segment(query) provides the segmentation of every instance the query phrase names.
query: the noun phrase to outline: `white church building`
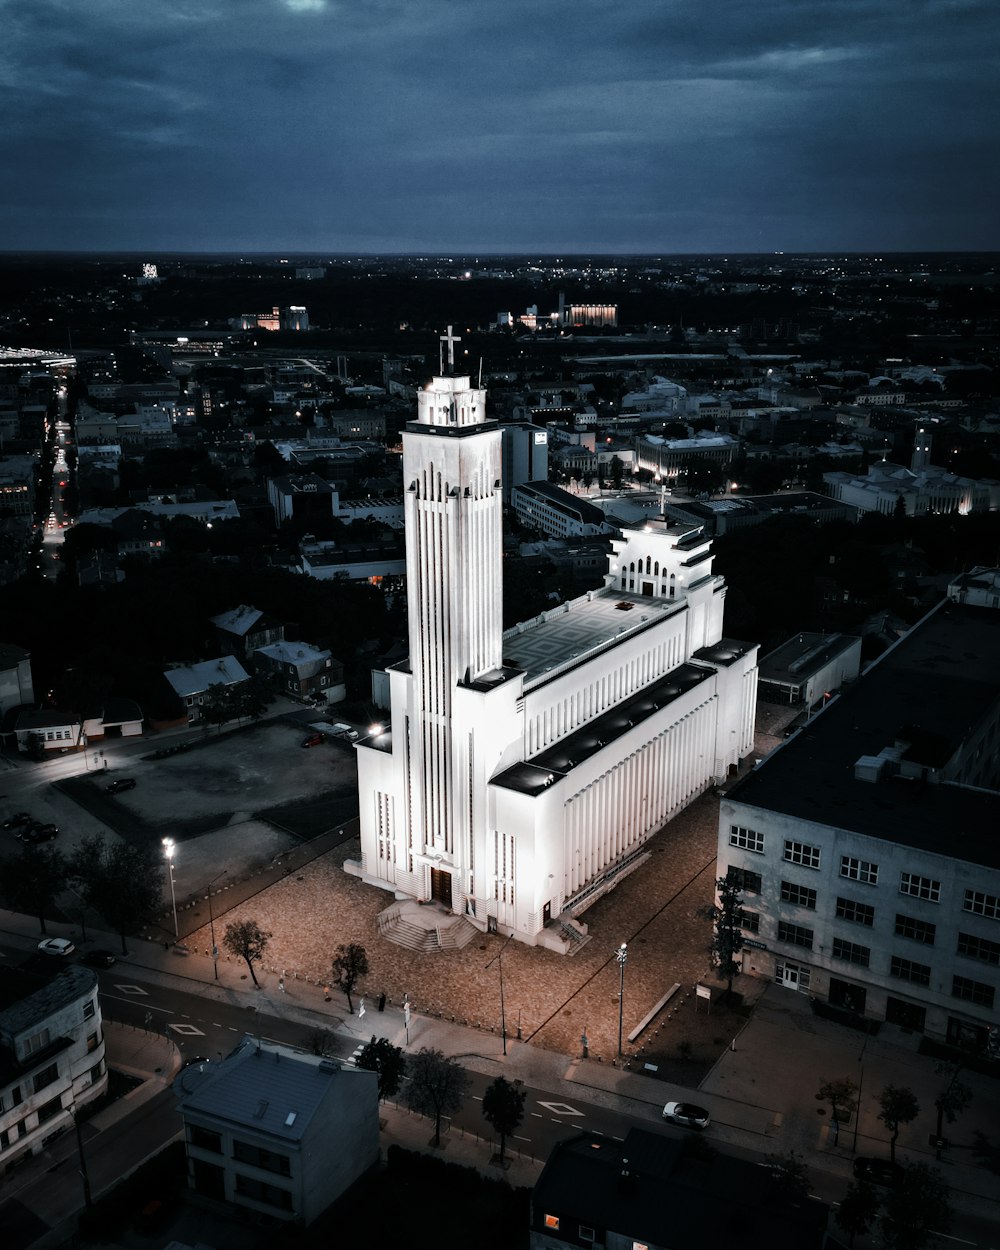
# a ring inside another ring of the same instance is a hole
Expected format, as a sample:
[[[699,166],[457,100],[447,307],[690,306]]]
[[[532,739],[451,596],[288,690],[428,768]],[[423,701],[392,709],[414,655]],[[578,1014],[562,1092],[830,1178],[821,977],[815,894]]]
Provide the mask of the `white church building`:
[[[757,647],[723,638],[724,580],[712,572],[712,551],[700,528],[655,517],[614,541],[604,586],[504,632],[502,625],[501,428],[486,416],[486,392],[453,371],[453,343],[449,329],[447,366],[418,393],[418,415],[403,435],[409,659],[389,669],[390,726],[358,744],[361,858],[346,864],[347,871],[406,900],[429,903],[484,930],[565,952],[586,930],[576,917],[644,860],[649,838],[700,793],[726,776],[752,748],[756,702]]]

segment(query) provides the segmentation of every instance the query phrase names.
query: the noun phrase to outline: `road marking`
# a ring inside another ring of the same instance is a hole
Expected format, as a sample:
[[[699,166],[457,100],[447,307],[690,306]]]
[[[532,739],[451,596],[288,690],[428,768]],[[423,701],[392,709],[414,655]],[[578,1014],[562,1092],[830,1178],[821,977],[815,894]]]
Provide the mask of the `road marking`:
[[[174,1023],[170,1023],[167,1027],[185,1036],[204,1036],[203,1031],[192,1025]]]
[[[532,1140],[531,1138],[522,1136],[516,1136],[515,1134],[514,1140],[519,1140],[529,1142]]]
[[[563,1121],[553,1118],[551,1118],[551,1122],[562,1125]]]
[[[538,1104],[553,1114],[560,1115],[567,1117],[584,1117],[586,1113],[565,1103],[539,1101]]]
[[[536,1113],[532,1112],[534,1113],[529,1113],[535,1118],[545,1118],[540,1114],[542,1113]]]
[[[115,988],[125,994],[137,996],[148,996],[148,992],[140,987],[134,985],[124,984],[115,984]]]
[[[585,1127],[582,1125],[575,1124],[571,1126],[581,1131],[585,1131]]]
[[[109,1000],[127,1002],[133,1002],[134,1000],[117,996],[102,992],[100,996],[102,999]],[[165,1014],[175,1014],[172,1009],[166,1009],[150,1005],[147,1010],[156,1011]]]
[[[482,1097],[478,1096],[472,1096],[473,1100],[482,1102],[483,1101]]]

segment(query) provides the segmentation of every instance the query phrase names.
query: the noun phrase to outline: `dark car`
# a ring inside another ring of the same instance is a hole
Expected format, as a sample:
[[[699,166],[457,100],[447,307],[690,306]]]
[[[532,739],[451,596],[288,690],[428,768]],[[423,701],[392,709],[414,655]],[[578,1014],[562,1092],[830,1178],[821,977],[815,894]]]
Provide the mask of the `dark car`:
[[[108,968],[112,966],[116,963],[116,957],[114,953],[106,949],[97,948],[83,955],[80,962],[88,966],[96,968]]]
[[[3,822],[3,830],[9,830],[16,829],[22,826],[31,824],[33,819],[29,813],[23,812],[19,812],[10,817],[9,819]]]
[[[324,735],[321,733],[314,733],[305,738],[300,745],[304,748],[307,748],[320,745],[324,742]]]
[[[870,1157],[857,1157],[853,1164],[853,1171],[855,1178],[869,1181],[875,1184],[891,1187],[895,1184],[902,1170],[901,1166],[885,1159]]]
[[[21,841],[26,844],[34,844],[52,840],[58,835],[59,829],[54,823],[32,825],[22,831],[18,836]]]
[[[120,778],[110,783],[106,788],[106,793],[110,794],[114,794],[135,788],[137,783],[134,778]]]

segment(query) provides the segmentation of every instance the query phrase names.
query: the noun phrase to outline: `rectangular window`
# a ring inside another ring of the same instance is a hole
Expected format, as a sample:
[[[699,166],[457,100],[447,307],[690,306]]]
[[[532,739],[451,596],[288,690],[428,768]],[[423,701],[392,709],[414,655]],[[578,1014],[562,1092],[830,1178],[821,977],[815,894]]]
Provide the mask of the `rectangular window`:
[[[814,931],[808,928],[779,920],[778,927],[778,941],[806,948],[811,950],[813,945]]]
[[[95,1004],[94,1000],[90,1000],[84,1005],[83,1016],[84,1020],[87,1020],[93,1017],[95,1013]]]
[[[995,991],[992,986],[957,975],[953,977],[952,996],[958,999],[971,1002],[979,1006],[993,1009]]]
[[[898,913],[895,920],[895,930],[896,934],[927,945],[934,945],[937,925]]]
[[[1000,897],[978,891],[967,889],[964,895],[963,910],[990,918],[1000,919]]]
[[[23,1100],[22,1091],[20,1085],[16,1085],[11,1088],[12,1106],[16,1106],[21,1104]]]
[[[780,900],[814,910],[816,909],[817,895],[816,891],[788,881],[781,881]]]
[[[757,853],[764,854],[764,834],[750,829],[732,825],[730,829],[729,845],[742,848]]]
[[[54,1062],[33,1076],[33,1092],[36,1093],[55,1082],[58,1078],[58,1066]]]
[[[762,889],[762,878],[760,874],[747,869],[731,866],[727,870],[728,878],[735,883],[742,892],[760,894]]]
[[[94,1066],[89,1073],[91,1084],[98,1084],[104,1073],[103,1062]]]
[[[848,898],[838,897],[836,905],[836,914],[837,918],[872,927],[874,923],[875,913],[874,907],[869,905],[860,903]]]
[[[595,1239],[595,1233],[593,1228],[588,1226],[580,1225],[579,1228],[579,1237],[582,1242],[592,1243]]]
[[[785,861],[816,869],[820,869],[820,848],[791,840],[784,840],[783,857]]]
[[[844,960],[863,967],[868,967],[870,960],[870,948],[841,939],[833,938],[832,957]]]
[[[1000,965],[1000,943],[995,942],[972,935],[960,932],[958,936],[958,954],[996,965]]]
[[[26,1038],[22,1043],[22,1056],[26,1058],[46,1048],[49,1044],[50,1038],[50,1034],[48,1029],[43,1029],[38,1032]]]
[[[914,962],[894,955],[891,957],[890,974],[900,979],[924,986],[930,985],[931,967]]]
[[[99,1038],[96,1032],[87,1036],[87,1053],[94,1051],[97,1047],[99,1043]]]
[[[56,1116],[63,1110],[60,1096],[41,1106],[38,1110],[38,1122],[39,1126],[47,1122]]]
[[[233,1158],[239,1161],[267,1171],[286,1176],[291,1174],[289,1157],[245,1142],[234,1140],[233,1145]]]
[[[758,933],[760,926],[760,913],[750,912],[744,910],[740,912],[740,927],[744,930],[753,933]]]
[[[221,1134],[197,1125],[189,1125],[189,1141],[191,1145],[210,1152],[220,1154],[222,1153],[222,1141]]]
[[[899,892],[936,903],[940,901],[940,882],[917,874],[901,872]]]
[[[550,1214],[546,1214],[544,1217],[544,1224],[547,1229],[559,1230],[560,1226],[560,1217]]]
[[[10,1138],[7,1130],[0,1130],[0,1150],[6,1149],[10,1143]]]
[[[845,878],[861,882],[866,884],[877,885],[878,875],[878,865],[874,863],[847,856],[841,856],[840,875]]]
[[[263,1204],[286,1210],[292,1210],[292,1196],[291,1192],[257,1179],[237,1173],[235,1186],[237,1194],[250,1198]]]

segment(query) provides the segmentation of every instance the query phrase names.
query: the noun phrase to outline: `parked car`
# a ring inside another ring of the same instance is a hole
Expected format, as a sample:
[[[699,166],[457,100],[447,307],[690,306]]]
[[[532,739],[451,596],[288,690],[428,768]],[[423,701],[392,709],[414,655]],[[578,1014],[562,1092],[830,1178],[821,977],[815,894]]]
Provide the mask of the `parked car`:
[[[76,950],[75,945],[67,939],[61,938],[47,938],[39,942],[37,948],[39,952],[52,955],[63,957],[70,955]]]
[[[54,824],[48,823],[46,824],[33,824],[24,829],[17,835],[20,841],[26,844],[33,844],[53,840],[58,834],[60,829]]]
[[[11,830],[16,829],[22,826],[31,824],[33,820],[32,816],[28,813],[24,812],[20,812],[15,814],[5,821],[2,826],[4,830]]]
[[[121,778],[111,782],[106,788],[106,793],[111,794],[115,794],[124,791],[130,790],[136,787],[136,781],[132,778]]]
[[[870,1181],[875,1184],[890,1187],[896,1183],[902,1171],[901,1165],[892,1162],[886,1159],[860,1156],[853,1161],[853,1173],[856,1178]]]
[[[694,1104],[678,1102],[669,1102],[663,1108],[662,1117],[672,1123],[688,1127],[703,1129],[707,1127],[710,1122],[709,1112],[705,1109]]]
[[[302,748],[307,748],[323,744],[324,740],[324,735],[321,733],[313,733],[304,739],[301,744]]]
[[[108,968],[112,966],[116,963],[116,957],[114,953],[106,949],[98,948],[83,954],[80,962],[94,968]]]

